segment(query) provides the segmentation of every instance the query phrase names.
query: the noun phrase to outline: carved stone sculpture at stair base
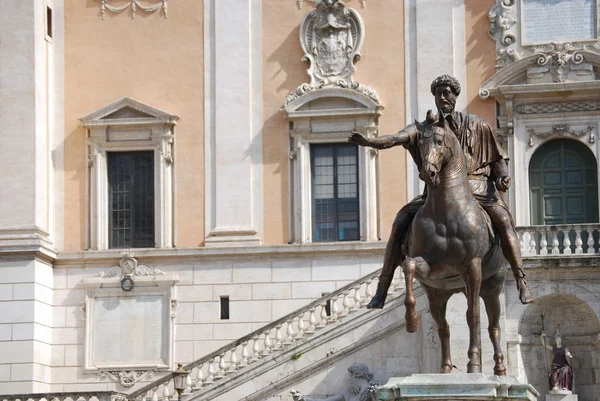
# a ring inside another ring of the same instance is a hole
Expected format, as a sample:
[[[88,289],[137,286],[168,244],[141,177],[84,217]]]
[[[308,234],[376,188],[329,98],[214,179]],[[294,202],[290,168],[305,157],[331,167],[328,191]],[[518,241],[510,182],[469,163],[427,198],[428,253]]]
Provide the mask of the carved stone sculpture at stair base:
[[[379,384],[379,383],[373,381],[373,374],[369,372],[369,369],[367,365],[363,363],[358,363],[354,362],[348,369],[350,377],[349,385],[347,387],[342,393],[327,398],[322,401],[371,401],[373,388]],[[317,401],[315,399],[301,395],[298,391],[292,389],[291,393],[294,401]]]
[[[540,394],[529,384],[522,384],[515,377],[487,375],[478,373],[462,374],[417,374],[407,377],[390,379],[387,384],[373,388],[372,401],[394,401],[400,399],[406,401],[445,401],[449,400],[458,401],[490,401],[495,400],[536,401]]]

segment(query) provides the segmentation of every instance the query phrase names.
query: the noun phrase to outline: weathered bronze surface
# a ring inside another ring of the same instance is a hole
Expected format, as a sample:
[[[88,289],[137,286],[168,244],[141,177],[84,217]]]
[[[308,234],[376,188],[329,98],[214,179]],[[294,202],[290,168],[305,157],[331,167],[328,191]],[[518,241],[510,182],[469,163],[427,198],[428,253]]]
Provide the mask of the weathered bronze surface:
[[[461,85],[453,78],[445,75],[436,79],[431,86],[438,110],[437,116],[429,112],[425,122],[410,125],[396,134],[369,139],[358,133],[352,133],[348,140],[360,145],[382,149],[402,145],[408,149],[419,169],[420,177],[427,185],[426,192],[402,208],[395,219],[384,257],[384,265],[376,295],[369,304],[369,308],[382,308],[396,267],[401,264],[405,274],[407,289],[405,302],[406,308],[407,330],[413,332],[419,327],[412,284],[414,276],[423,284],[428,296],[431,312],[437,324],[442,346],[442,372],[450,372],[452,368],[449,344],[449,329],[445,317],[446,304],[452,294],[462,291],[466,294],[468,302],[467,320],[470,332],[468,372],[481,372],[479,325],[479,296],[483,298],[490,323],[489,332],[494,348],[495,374],[504,375],[505,371],[500,343],[499,315],[500,311],[499,295],[504,281],[503,256],[508,260],[516,279],[521,301],[526,304],[533,300],[525,281],[518,239],[510,213],[499,195],[498,191],[506,191],[510,184],[505,152],[497,142],[489,125],[480,117],[453,111]]]

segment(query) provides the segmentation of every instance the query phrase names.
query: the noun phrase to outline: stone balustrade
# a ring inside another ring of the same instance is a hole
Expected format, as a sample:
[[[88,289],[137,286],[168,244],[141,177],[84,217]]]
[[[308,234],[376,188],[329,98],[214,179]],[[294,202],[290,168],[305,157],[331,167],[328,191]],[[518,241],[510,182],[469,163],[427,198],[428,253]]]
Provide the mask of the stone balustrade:
[[[115,392],[100,392],[97,391],[93,392],[73,392],[51,393],[25,394],[20,394],[0,395],[0,401],[125,401],[128,399],[124,394]]]
[[[382,270],[378,270],[325,296],[290,314],[263,327],[183,367],[189,372],[186,388],[181,397],[214,385],[226,377],[240,374],[251,365],[273,353],[281,352],[316,334],[320,330],[338,323],[359,310],[363,309],[374,294],[377,279]],[[170,373],[143,387],[128,394],[127,399],[139,401],[160,401],[172,400],[177,396],[173,386],[173,374]],[[395,280],[390,291],[395,292],[403,287],[402,280]]]
[[[517,231],[519,235],[523,257],[539,256],[550,257],[560,257],[574,255],[594,254],[599,253],[599,236],[600,224],[572,224],[541,226],[529,226],[517,227]]]

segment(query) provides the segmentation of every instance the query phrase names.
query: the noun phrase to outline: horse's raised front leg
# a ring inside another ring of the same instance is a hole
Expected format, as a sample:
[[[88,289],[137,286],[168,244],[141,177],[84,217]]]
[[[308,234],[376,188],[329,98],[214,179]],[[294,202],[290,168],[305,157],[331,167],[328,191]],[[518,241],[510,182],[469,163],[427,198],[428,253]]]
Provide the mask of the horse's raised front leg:
[[[465,283],[465,292],[467,300],[467,312],[466,316],[470,334],[470,339],[468,353],[468,357],[469,361],[467,367],[467,373],[482,373],[481,358],[480,318],[479,300],[482,277],[481,266],[481,259],[473,259],[473,260],[465,265],[465,269],[461,275]]]
[[[446,319],[446,315],[447,303],[450,297],[457,291],[437,289],[423,284],[428,297],[431,314],[437,325],[439,338],[440,338],[442,358],[441,367],[441,373],[451,373],[453,364],[452,366],[450,347],[450,332],[448,323]]]
[[[408,257],[402,262],[402,267],[405,277],[406,290],[405,301],[405,308],[406,330],[411,333],[413,333],[417,331],[419,324],[419,317],[415,308],[416,304],[416,300],[413,289],[413,279],[416,273],[420,278],[426,278],[429,274],[429,266],[422,257],[418,257],[414,258]]]
[[[504,269],[501,269],[493,276],[482,283],[481,296],[484,302],[489,323],[488,330],[489,336],[494,349],[494,359],[495,363],[494,370],[494,374],[500,376],[506,375],[506,369],[504,363],[504,356],[500,342],[501,338],[500,323],[500,315],[501,311],[500,294],[502,290],[504,279]]]

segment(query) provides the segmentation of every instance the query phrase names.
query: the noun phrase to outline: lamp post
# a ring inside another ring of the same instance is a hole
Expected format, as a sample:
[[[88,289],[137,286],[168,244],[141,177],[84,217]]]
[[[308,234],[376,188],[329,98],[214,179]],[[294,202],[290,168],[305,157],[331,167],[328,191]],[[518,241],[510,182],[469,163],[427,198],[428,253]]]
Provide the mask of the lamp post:
[[[179,397],[180,397],[186,385],[186,380],[188,375],[188,371],[186,371],[181,363],[178,363],[178,367],[173,373],[173,375],[174,387],[177,392]]]

